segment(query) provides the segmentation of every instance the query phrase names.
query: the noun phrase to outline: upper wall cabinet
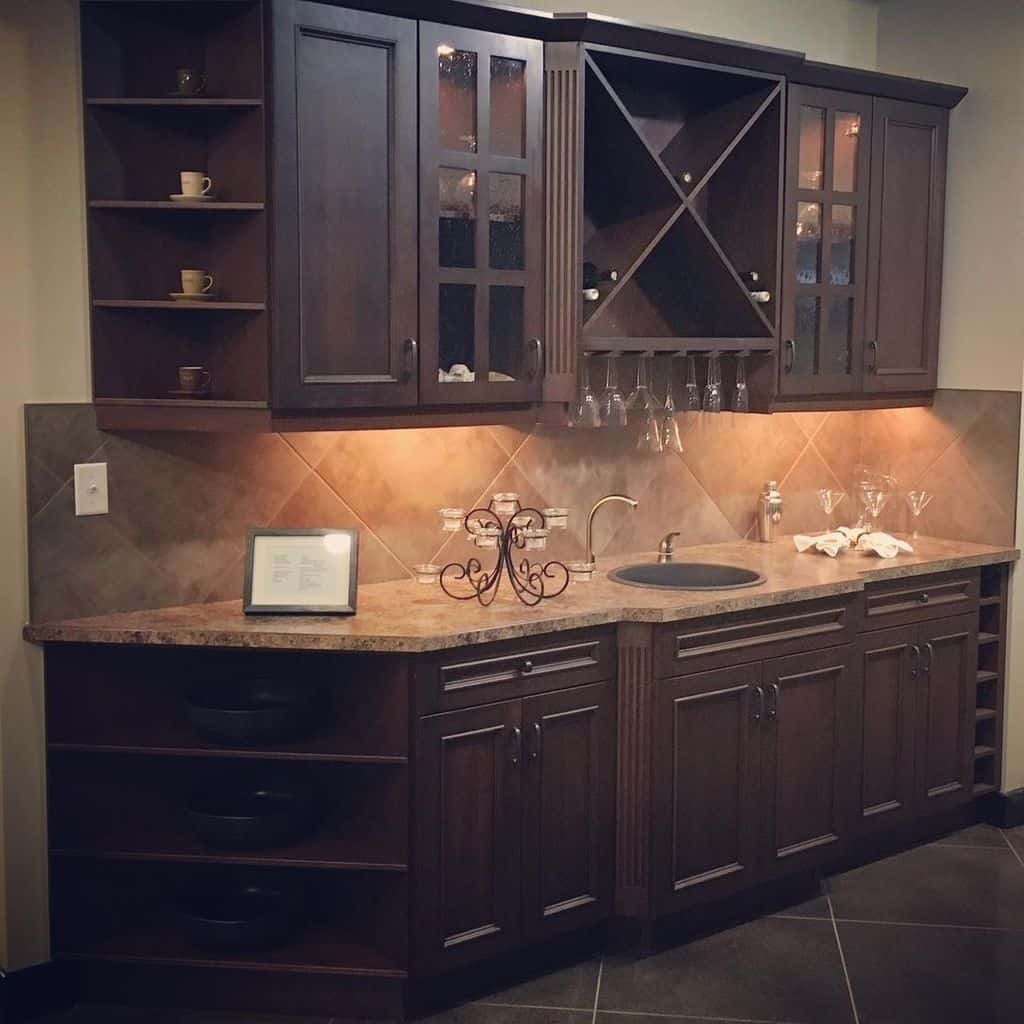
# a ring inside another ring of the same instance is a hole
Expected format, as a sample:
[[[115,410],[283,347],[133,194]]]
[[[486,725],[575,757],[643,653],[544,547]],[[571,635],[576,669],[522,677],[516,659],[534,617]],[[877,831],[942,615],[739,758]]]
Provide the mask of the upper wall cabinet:
[[[779,393],[782,398],[836,396],[854,400],[881,392],[914,395],[936,388],[937,371],[947,112],[940,108],[806,86],[790,86],[788,110],[786,214]]]

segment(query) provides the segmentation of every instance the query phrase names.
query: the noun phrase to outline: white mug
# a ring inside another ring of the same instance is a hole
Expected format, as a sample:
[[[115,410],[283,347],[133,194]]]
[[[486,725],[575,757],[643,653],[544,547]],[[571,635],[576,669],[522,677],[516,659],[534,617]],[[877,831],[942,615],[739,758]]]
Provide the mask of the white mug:
[[[199,171],[180,171],[181,194],[187,196],[199,196],[208,194],[212,188],[212,179]]]
[[[182,292],[186,294],[197,294],[210,292],[214,285],[214,277],[206,271],[198,269],[183,269],[180,271]]]

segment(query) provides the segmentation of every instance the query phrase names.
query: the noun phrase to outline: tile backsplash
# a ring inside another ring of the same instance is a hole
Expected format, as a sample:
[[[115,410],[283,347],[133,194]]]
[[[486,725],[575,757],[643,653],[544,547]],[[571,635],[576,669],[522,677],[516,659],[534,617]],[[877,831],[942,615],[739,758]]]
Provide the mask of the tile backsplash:
[[[552,545],[553,556],[568,559],[582,555],[585,513],[596,498],[612,490],[631,494],[641,501],[637,511],[610,505],[595,526],[595,547],[599,555],[651,550],[668,530],[681,530],[681,545],[738,539],[752,533],[756,498],[765,480],[778,479],[785,499],[784,531],[791,534],[824,526],[813,492],[826,486],[848,490],[853,468],[859,461],[893,472],[901,488],[924,488],[937,494],[922,521],[922,531],[938,536],[998,544],[1013,542],[1021,395],[1011,392],[939,391],[933,407],[862,412],[690,415],[681,418],[685,454],[648,455],[636,451],[634,431],[480,427],[253,435],[166,433],[102,434],[88,405],[35,405],[26,407],[31,607],[34,622],[120,610],[239,598],[241,594],[245,530],[251,526],[359,528],[361,583],[407,578],[416,562],[463,559],[470,549],[462,538],[444,540],[436,510],[443,506],[473,507],[497,491],[517,491],[528,505],[571,507],[570,529]],[[111,514],[75,519],[71,467],[82,461],[108,462]],[[896,501],[882,518],[885,529],[907,529],[906,507]],[[852,498],[839,511],[853,518]]]

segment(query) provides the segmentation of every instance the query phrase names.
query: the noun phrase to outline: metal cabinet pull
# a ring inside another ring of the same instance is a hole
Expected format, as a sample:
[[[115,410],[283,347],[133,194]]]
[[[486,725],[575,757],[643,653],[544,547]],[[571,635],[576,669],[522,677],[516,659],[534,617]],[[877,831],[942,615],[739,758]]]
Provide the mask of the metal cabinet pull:
[[[517,767],[520,763],[522,754],[522,731],[520,727],[514,727],[512,731],[511,746],[511,760],[513,765]]]
[[[868,342],[867,348],[872,357],[867,367],[867,371],[871,373],[877,373],[879,366],[879,345],[878,341],[873,339]]]
[[[919,603],[925,604],[929,603],[930,597],[927,592],[921,592],[918,596]]]
[[[784,348],[785,352],[784,359],[784,372],[788,374],[792,373],[796,362],[797,350],[795,339],[787,338],[784,342]]]
[[[534,740],[533,746],[529,756],[531,760],[536,760],[540,757],[542,741],[542,727],[539,721],[532,724],[532,729]]]
[[[930,674],[932,671],[934,659],[934,649],[932,643],[928,642],[924,644],[924,649],[927,651],[928,657],[927,663],[924,667],[924,672]]]
[[[770,699],[767,714],[768,720],[775,720],[778,716],[779,706],[780,688],[777,683],[771,683],[768,688],[768,692]]]
[[[522,674],[531,674],[534,668],[534,665],[531,659],[526,659],[522,662],[520,670]]]
[[[910,650],[911,658],[911,677],[916,678],[919,674],[921,663],[921,651],[920,646],[915,644],[911,646]]]
[[[539,338],[535,337],[530,339],[528,343],[531,354],[531,361],[527,372],[530,379],[534,379],[543,372],[543,341]]]
[[[409,380],[415,376],[418,365],[418,343],[416,339],[410,337],[405,339],[405,358],[404,379]]]
[[[753,721],[761,721],[764,715],[765,709],[765,695],[763,687],[759,685],[754,687],[753,692],[756,702],[756,706],[753,715]]]

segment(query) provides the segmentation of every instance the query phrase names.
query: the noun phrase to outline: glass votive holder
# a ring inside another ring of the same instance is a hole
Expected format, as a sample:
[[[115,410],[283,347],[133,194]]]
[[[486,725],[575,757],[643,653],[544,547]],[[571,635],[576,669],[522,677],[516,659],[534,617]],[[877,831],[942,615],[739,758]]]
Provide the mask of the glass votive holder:
[[[517,512],[520,506],[519,497],[519,493],[509,492],[501,492],[493,495],[492,500],[492,508],[495,513],[501,515],[511,515]]]
[[[480,525],[475,530],[473,536],[473,542],[478,548],[485,549],[495,549],[498,545],[498,540],[502,533],[502,531],[499,527],[491,525]]]
[[[594,563],[578,562],[571,562],[567,566],[570,576],[570,582],[575,583],[582,583],[591,582],[596,568]]]
[[[542,511],[546,524],[549,529],[566,529],[568,524],[569,510],[566,508],[545,508]]]
[[[524,539],[524,546],[526,550],[545,550],[547,543],[547,539],[550,533],[549,529],[540,527],[527,527],[520,532]]]
[[[465,516],[465,511],[460,508],[443,508],[439,510],[442,519],[442,528],[444,532],[458,532],[462,530]]]
[[[420,564],[413,567],[416,575],[416,579],[419,584],[428,585],[439,583],[442,567],[437,565],[428,563],[429,564]]]

